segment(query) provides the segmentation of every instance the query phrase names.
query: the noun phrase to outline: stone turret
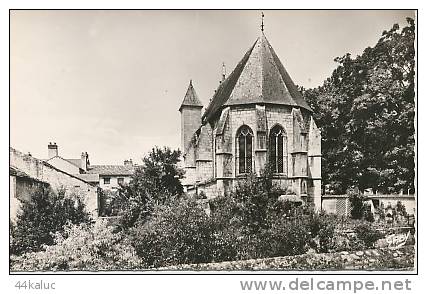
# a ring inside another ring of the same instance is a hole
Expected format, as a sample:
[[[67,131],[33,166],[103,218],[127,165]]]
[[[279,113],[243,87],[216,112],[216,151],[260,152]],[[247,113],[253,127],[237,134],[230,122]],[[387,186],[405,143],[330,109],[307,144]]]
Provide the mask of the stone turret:
[[[198,129],[201,125],[201,113],[203,106],[198,97],[194,88],[191,80],[182,103],[179,109],[181,116],[181,150],[185,156],[187,149],[194,134]]]

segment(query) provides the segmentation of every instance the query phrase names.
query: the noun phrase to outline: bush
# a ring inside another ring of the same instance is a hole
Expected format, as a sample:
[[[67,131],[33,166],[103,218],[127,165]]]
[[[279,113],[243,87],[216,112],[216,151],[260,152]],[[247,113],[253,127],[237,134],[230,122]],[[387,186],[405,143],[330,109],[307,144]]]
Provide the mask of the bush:
[[[297,221],[292,221],[285,219],[281,218],[277,218],[263,239],[262,242],[266,244],[271,244],[270,247],[273,247],[270,253],[266,257],[286,256],[291,255],[297,255],[302,254],[307,252],[310,236],[309,232],[303,220]]]
[[[356,191],[350,190],[346,193],[349,195],[349,199],[351,204],[351,209],[350,213],[352,218],[355,219],[362,219],[363,215],[364,215],[365,207],[363,201],[363,196],[358,193],[360,192]]]
[[[211,262],[213,258],[213,254],[215,239],[211,225],[207,214],[194,199],[181,199],[176,201],[170,205],[162,205],[158,206],[154,209],[152,217],[146,222],[137,224],[135,228],[130,231],[132,243],[133,243],[137,253],[141,258],[144,265],[151,267],[159,267],[179,264],[184,263],[192,263]]]
[[[323,222],[322,226],[319,231],[318,236],[319,241],[318,252],[323,253],[331,252],[335,251],[336,247],[335,241],[334,236],[335,238],[335,228],[332,224],[324,223]]]
[[[139,268],[140,264],[136,255],[135,251],[131,245],[123,239],[121,234],[113,232],[113,228],[107,225],[107,220],[100,220],[93,224],[67,225],[63,233],[55,233],[55,245],[49,246],[44,246],[44,251],[27,253],[20,256],[11,256],[11,271],[54,271],[61,270],[65,271],[80,270],[84,271],[95,270],[122,270]]]
[[[85,207],[81,198],[76,195],[65,196],[65,190],[59,190],[56,194],[49,188],[37,188],[31,194],[30,200],[22,203],[22,211],[18,214],[16,222],[11,224],[11,229],[10,250],[11,254],[21,254],[27,252],[41,251],[44,245],[54,245],[54,239],[53,233],[58,232],[63,232],[64,225],[68,222],[73,224],[88,223],[91,221],[90,215],[85,211]]]
[[[357,238],[361,240],[367,248],[373,248],[375,243],[376,242],[380,239],[384,237],[384,234],[378,231],[370,225],[368,224],[362,223],[364,224],[361,224],[355,228],[355,232],[357,236]]]
[[[310,237],[309,229],[306,225],[307,216],[314,212],[305,206],[299,206],[287,201],[278,201],[279,191],[269,180],[268,173],[263,173],[262,177],[258,178],[252,175],[240,181],[235,191],[228,197],[219,197],[210,201],[212,211],[210,217],[216,232],[226,231],[227,240],[221,240],[228,246],[216,248],[221,252],[232,252],[228,257],[236,255],[234,259],[249,259],[301,254],[307,251]]]

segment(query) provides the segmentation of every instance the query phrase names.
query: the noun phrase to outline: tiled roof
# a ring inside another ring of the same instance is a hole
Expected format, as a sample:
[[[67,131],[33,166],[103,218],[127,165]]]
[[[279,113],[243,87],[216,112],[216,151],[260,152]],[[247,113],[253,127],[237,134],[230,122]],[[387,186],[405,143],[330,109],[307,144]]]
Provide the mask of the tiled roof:
[[[21,178],[31,179],[31,180],[39,182],[44,183],[44,182],[40,180],[33,177],[32,177],[23,171],[18,168],[13,166],[9,166],[9,173],[11,176],[15,176]]]
[[[217,115],[219,110],[223,107],[230,105],[253,104],[259,103],[260,104],[279,104],[300,107],[312,111],[300,93],[274,51],[263,33],[248,51],[230,75],[219,86],[211,102],[208,106],[203,116],[203,120],[209,120]]]
[[[19,177],[32,178],[29,175],[17,168],[12,166],[10,166],[9,169],[10,172],[8,173],[11,175]]]
[[[81,159],[67,159],[62,157],[58,155],[55,156],[48,159],[43,159],[43,161],[48,162],[55,158],[59,158],[79,168],[81,168]]]
[[[89,174],[110,175],[131,175],[134,173],[135,167],[131,166],[117,165],[89,165],[87,173]]]
[[[78,167],[81,168],[81,159],[65,159],[64,157],[65,160]]]
[[[79,178],[87,182],[94,183],[100,182],[99,181],[99,174],[92,174],[86,173],[88,174],[81,174],[75,175]]]
[[[189,85],[186,93],[182,103],[179,109],[180,112],[183,106],[190,106],[203,108],[203,105],[199,99],[195,90],[192,84],[192,82],[190,79],[190,83]]]

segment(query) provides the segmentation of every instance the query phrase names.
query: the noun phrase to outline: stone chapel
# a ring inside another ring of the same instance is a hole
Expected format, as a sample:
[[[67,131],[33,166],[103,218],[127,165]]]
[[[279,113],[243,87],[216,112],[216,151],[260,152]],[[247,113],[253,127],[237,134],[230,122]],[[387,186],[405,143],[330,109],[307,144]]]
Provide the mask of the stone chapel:
[[[261,35],[249,49],[228,77],[224,77],[211,100],[202,115],[203,106],[198,97],[191,80],[179,110],[181,114],[181,149],[183,153],[183,166],[186,172],[182,183],[188,194],[203,192],[208,198],[226,194],[234,188],[237,181],[251,173],[259,175],[268,162],[274,173],[273,179],[283,190],[283,195],[287,195],[313,204],[319,210],[321,206],[321,135],[312,116],[312,110],[303,98],[264,34],[263,29]]]

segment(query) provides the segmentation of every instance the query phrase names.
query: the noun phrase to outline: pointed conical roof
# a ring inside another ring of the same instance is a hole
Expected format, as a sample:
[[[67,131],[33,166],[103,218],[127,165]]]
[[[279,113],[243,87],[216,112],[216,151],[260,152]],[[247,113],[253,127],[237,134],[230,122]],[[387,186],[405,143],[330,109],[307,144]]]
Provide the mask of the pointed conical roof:
[[[204,113],[203,118],[208,120],[214,116],[223,107],[232,105],[251,104],[278,104],[304,108],[309,111],[312,111],[304,99],[277,56],[274,50],[263,33],[262,33],[225,81],[221,83],[212,100]]]
[[[202,108],[204,106],[203,105],[200,101],[192,84],[192,80],[191,79],[186,93],[182,103],[179,109],[179,112],[185,106],[198,107]]]

